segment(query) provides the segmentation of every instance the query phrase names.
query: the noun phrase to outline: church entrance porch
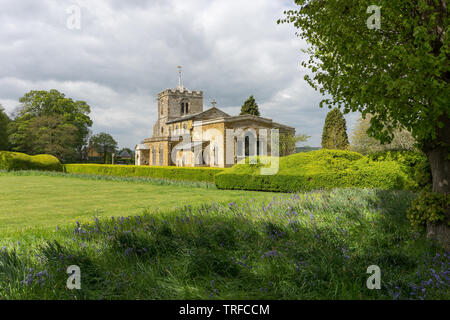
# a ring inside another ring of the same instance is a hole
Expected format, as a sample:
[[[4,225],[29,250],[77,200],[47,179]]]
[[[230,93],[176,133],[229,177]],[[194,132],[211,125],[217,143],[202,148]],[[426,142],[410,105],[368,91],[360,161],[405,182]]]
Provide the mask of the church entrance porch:
[[[141,144],[137,146],[135,151],[135,161],[136,165],[140,166],[141,165],[149,165],[150,157],[150,149],[147,145],[143,144]]]

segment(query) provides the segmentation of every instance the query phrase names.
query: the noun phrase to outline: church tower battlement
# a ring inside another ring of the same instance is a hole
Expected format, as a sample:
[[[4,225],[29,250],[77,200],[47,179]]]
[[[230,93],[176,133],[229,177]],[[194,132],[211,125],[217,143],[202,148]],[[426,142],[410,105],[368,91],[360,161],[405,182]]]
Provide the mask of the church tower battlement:
[[[153,133],[153,137],[161,137],[169,135],[165,129],[166,123],[171,120],[185,116],[203,112],[203,91],[191,91],[184,88],[181,82],[181,67],[179,67],[179,84],[177,88],[173,89],[166,89],[158,94],[158,119],[154,127]]]

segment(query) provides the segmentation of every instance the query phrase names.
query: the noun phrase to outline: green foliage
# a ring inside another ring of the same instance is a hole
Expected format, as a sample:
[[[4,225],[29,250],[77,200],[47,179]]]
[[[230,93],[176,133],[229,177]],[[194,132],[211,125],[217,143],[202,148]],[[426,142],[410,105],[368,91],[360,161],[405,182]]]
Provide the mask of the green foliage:
[[[371,115],[367,114],[364,120],[361,116],[358,120],[355,129],[353,130],[350,150],[364,154],[393,150],[408,150],[415,151],[416,142],[409,131],[398,129],[394,130],[393,135],[393,140],[387,144],[381,144],[378,140],[373,137],[369,136],[368,131],[370,124]]]
[[[372,0],[352,1],[331,0],[327,1],[305,0],[296,0],[299,9],[286,11],[286,18],[278,21],[280,23],[293,23],[298,30],[298,36],[306,40],[309,45],[309,58],[301,64],[312,71],[313,77],[304,77],[312,87],[332,97],[322,101],[321,105],[334,105],[344,109],[345,113],[351,111],[359,111],[364,115],[371,112],[374,116],[371,120],[370,133],[382,142],[390,142],[394,129],[402,127],[410,131],[418,142],[427,144],[432,150],[439,145],[449,146],[448,138],[445,138],[448,131],[450,112],[449,60],[450,50],[448,33],[449,17],[445,1],[417,0],[377,1],[376,5],[381,6],[381,30],[368,29],[366,21],[371,15],[366,13],[369,6],[374,4]]]
[[[73,160],[81,151],[83,145],[85,145],[89,130],[92,122],[89,116],[90,108],[84,101],[75,101],[56,90],[44,91],[38,91],[32,90],[19,99],[20,103],[22,104],[10,126],[10,140],[13,146],[13,150],[33,154],[44,152],[47,145],[51,145],[50,149],[52,154],[66,161]]]
[[[402,172],[400,164],[394,161],[372,161],[356,152],[327,149],[323,150],[301,153],[279,158],[279,169],[276,175],[261,175],[261,168],[270,166],[270,164],[239,164],[230,169],[215,176],[215,183],[219,189],[237,189],[288,192],[307,191],[317,189],[329,189],[341,187],[354,187],[388,189],[403,189],[407,176]]]
[[[305,134],[295,135],[288,133],[280,133],[279,138],[279,152],[280,156],[284,156],[289,155],[295,153],[296,144],[299,142],[303,142],[307,141],[310,137]]]
[[[425,188],[430,188],[432,183],[430,166],[426,156],[422,152],[416,151],[385,151],[373,153],[368,155],[368,158],[374,161],[395,161],[400,164],[403,172],[409,177],[405,186],[405,189],[417,191],[422,190]]]
[[[410,221],[413,226],[417,227],[426,226],[427,223],[445,223],[450,227],[450,216],[448,216],[450,209],[450,194],[443,194],[425,191],[425,192],[420,193],[419,197],[411,203],[411,207],[407,210],[407,217]]]
[[[349,299],[449,299],[447,271],[450,257],[440,248],[427,241],[422,233],[411,231],[410,224],[405,218],[405,212],[414,196],[412,192],[343,189],[330,192],[315,192],[302,194],[280,195],[270,200],[249,200],[250,196],[242,201],[218,204],[217,202],[160,212],[148,211],[128,217],[109,217],[90,219],[85,223],[73,222],[56,230],[45,232],[22,233],[13,238],[0,238],[0,296],[7,300],[26,299],[96,300],[137,299],[143,300],[214,299],[224,300]],[[82,290],[67,290],[67,266],[72,264],[80,266],[82,271]],[[377,264],[382,270],[381,290],[370,290],[366,288],[367,266]]]
[[[196,167],[191,168],[179,167],[168,167],[146,166],[116,165],[84,164],[65,164],[64,169],[66,173],[83,174],[102,175],[122,177],[146,177],[176,180],[196,181],[213,182],[216,174],[227,169],[216,168]]]
[[[244,103],[241,108],[241,111],[240,115],[250,114],[251,115],[260,116],[259,108],[252,94]]]
[[[10,121],[9,117],[8,116],[4,111],[4,110],[1,104],[0,107],[0,150],[8,150],[9,146],[8,131],[8,125]]]
[[[5,170],[9,171],[14,170],[34,170],[57,171],[62,171],[62,166],[59,160],[55,157],[51,155],[44,155],[46,154],[32,156],[22,153],[14,152],[0,151],[0,170]]]
[[[345,150],[349,148],[349,144],[346,129],[346,122],[342,114],[339,109],[336,108],[328,112],[325,122],[322,135],[322,140],[321,144],[323,149],[336,149]]]
[[[78,129],[73,125],[66,122],[62,116],[58,115],[53,116],[41,116],[33,118],[29,120],[24,137],[29,145],[29,150],[31,154],[50,154],[56,157],[62,161],[68,161],[75,158],[76,154],[76,150],[74,147],[77,142]]]
[[[112,158],[112,157],[111,153],[115,152],[118,144],[111,135],[107,133],[102,132],[100,133],[95,135],[91,137],[89,141],[89,145],[93,147],[97,150],[97,152],[103,155],[104,163],[107,164],[111,164]]]

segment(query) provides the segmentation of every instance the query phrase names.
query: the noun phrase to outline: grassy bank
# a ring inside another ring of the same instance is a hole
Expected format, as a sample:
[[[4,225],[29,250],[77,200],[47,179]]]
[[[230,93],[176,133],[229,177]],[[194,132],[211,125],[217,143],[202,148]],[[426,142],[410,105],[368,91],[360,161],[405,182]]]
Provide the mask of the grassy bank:
[[[0,297],[10,299],[266,299],[449,299],[449,258],[447,253],[425,240],[422,233],[412,230],[405,216],[405,211],[415,194],[404,191],[342,190],[286,195],[278,195],[270,201],[248,199],[220,204],[216,202],[200,206],[187,206],[174,210],[164,210],[155,215],[150,211],[137,216],[95,219],[88,223],[73,223],[68,226],[28,237],[3,242],[4,247],[0,252]],[[82,289],[71,291],[66,288],[66,269],[70,264],[81,267]],[[378,265],[381,270],[382,290],[370,290],[366,288],[367,268],[371,265]]]

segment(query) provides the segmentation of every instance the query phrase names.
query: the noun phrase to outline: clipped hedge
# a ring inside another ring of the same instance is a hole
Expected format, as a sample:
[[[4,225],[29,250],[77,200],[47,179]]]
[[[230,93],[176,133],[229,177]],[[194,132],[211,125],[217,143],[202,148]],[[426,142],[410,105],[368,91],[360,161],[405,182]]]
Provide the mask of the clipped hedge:
[[[170,166],[166,167],[160,166],[142,166],[120,165],[83,164],[64,164],[64,171],[68,173],[100,175],[128,177],[145,177],[167,179],[171,180],[188,181],[214,182],[214,176],[218,173],[222,172],[227,169],[218,168],[200,167],[178,167]]]
[[[383,151],[370,154],[366,157],[374,161],[395,161],[401,164],[403,171],[408,177],[405,187],[407,190],[420,191],[424,189],[430,189],[432,184],[431,169],[429,162],[425,154],[419,151],[409,151],[401,150],[399,151]]]
[[[63,168],[60,162],[55,156],[49,155],[44,154],[32,156],[22,153],[16,152],[0,151],[0,170],[14,171],[17,170],[34,170],[57,171],[62,171]]]
[[[336,150],[321,150],[296,154],[280,158],[278,174],[272,175],[260,175],[260,169],[265,166],[261,164],[238,164],[228,171],[216,175],[215,180],[216,186],[221,189],[236,189],[270,191],[287,192],[307,191],[315,189],[329,189],[339,187],[359,187],[376,188],[390,190],[403,188],[407,177],[401,168],[400,164],[394,161],[373,161],[356,152]]]

